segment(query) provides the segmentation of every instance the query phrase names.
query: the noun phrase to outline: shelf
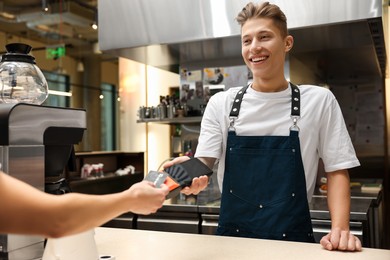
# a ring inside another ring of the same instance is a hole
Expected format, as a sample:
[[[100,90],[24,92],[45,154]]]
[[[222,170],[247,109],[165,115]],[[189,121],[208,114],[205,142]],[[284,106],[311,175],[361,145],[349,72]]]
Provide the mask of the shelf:
[[[94,151],[92,152],[76,152],[75,157],[75,167],[74,171],[67,171],[67,177],[71,190],[75,192],[90,194],[107,194],[120,192],[125,190],[135,183],[143,180],[144,176],[144,152],[138,152],[108,151]],[[101,162],[104,166],[103,170],[106,176],[99,178],[81,179],[81,170],[83,165],[88,164],[96,164]],[[115,175],[116,170],[124,168],[129,165],[135,166],[135,174]]]
[[[118,175],[113,174],[110,176],[108,175],[104,177],[98,178],[80,179],[69,181],[69,185],[73,193],[74,192],[88,194],[109,194],[121,192],[127,189],[134,184],[143,180],[144,176],[143,172],[137,170],[134,174]]]
[[[176,117],[171,119],[167,118],[166,119],[150,118],[146,118],[141,120],[137,120],[137,123],[151,123],[170,124],[181,124],[196,123],[200,123],[202,118],[201,116],[196,116],[198,117]]]

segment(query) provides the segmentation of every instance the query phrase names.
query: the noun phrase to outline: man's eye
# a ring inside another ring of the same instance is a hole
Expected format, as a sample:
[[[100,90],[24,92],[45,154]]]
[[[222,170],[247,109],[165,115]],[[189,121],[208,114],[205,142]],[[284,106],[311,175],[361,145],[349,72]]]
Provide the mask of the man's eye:
[[[241,42],[245,45],[246,45],[250,44],[250,40],[244,40]]]

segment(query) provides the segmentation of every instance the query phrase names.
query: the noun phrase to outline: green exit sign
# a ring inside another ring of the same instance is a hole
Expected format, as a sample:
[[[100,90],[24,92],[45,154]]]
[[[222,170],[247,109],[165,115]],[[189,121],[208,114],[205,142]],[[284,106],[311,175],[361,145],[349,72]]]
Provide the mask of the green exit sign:
[[[66,53],[65,46],[49,46],[51,47],[46,47],[46,58],[49,59],[57,59],[63,56],[65,56]]]

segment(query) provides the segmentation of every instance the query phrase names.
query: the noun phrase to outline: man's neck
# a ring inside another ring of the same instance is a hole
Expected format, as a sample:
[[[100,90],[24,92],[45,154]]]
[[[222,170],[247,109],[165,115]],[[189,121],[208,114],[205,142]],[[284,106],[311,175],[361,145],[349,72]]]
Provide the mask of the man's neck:
[[[264,80],[258,79],[260,80],[254,79],[251,87],[256,91],[261,92],[279,92],[285,90],[288,86],[288,81],[284,78],[281,80]]]

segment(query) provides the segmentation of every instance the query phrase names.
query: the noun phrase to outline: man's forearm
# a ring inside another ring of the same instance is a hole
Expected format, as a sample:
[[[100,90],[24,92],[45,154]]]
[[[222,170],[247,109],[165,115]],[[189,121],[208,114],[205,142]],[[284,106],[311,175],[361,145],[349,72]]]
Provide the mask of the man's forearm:
[[[205,157],[198,157],[198,159],[208,166],[211,169],[213,169],[216,159],[217,158]]]
[[[350,206],[350,186],[349,175],[347,170],[340,170],[333,172],[327,173],[328,194],[327,194],[328,206],[330,213],[332,224],[332,228],[339,228],[343,230],[349,230]]]

